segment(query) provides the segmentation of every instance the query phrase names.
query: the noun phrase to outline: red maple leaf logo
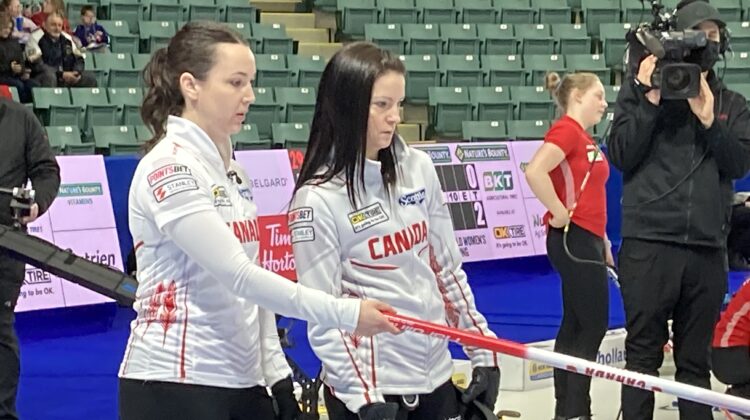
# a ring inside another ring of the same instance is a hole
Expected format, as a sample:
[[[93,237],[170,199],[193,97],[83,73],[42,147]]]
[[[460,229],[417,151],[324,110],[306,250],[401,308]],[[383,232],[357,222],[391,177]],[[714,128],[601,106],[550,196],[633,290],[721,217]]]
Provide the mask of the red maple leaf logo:
[[[153,294],[149,299],[146,307],[144,316],[146,323],[146,328],[143,332],[144,336],[151,323],[155,321],[160,323],[164,331],[163,344],[165,343],[167,333],[171,325],[176,322],[176,312],[177,308],[176,303],[176,282],[172,280],[167,283],[160,282],[157,286]]]

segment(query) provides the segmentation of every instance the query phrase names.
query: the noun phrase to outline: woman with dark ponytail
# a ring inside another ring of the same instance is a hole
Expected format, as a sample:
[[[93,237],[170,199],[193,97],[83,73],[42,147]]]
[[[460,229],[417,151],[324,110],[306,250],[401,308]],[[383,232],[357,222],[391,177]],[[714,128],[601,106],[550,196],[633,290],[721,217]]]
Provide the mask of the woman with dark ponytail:
[[[219,23],[189,22],[171,40],[168,47],[155,52],[144,73],[146,89],[141,115],[154,134],[134,175],[129,194],[129,224],[134,243],[139,283],[134,308],[137,313],[120,370],[120,419],[166,420],[295,419],[300,415],[287,365],[277,337],[274,313],[299,318],[367,337],[380,332],[398,332],[380,312],[393,310],[389,306],[373,300],[343,299],[296,284],[257,266],[259,232],[247,177],[232,158],[230,136],[240,130],[253,97],[252,83],[256,70],[253,54],[240,36]],[[268,385],[276,402],[277,413],[265,389]]]

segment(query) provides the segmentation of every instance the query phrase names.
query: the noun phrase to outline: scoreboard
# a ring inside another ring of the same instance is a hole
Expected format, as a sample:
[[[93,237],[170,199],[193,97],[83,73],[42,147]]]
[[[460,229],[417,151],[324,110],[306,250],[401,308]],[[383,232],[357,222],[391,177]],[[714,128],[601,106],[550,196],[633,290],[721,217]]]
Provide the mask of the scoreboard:
[[[415,147],[428,153],[435,166],[453,222],[457,241],[465,262],[546,254],[546,232],[542,222],[545,209],[535,197],[526,183],[523,171],[536,150],[542,144],[540,140],[518,142],[435,144]]]

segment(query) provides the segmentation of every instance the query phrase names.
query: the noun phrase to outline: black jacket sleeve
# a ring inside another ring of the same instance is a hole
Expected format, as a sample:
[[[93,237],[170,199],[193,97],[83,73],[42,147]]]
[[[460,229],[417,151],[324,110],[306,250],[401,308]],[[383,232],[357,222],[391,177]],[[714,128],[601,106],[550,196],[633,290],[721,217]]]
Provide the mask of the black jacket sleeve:
[[[59,167],[53,154],[47,138],[41,125],[37,119],[30,112],[25,114],[25,120],[26,146],[25,155],[26,159],[27,175],[31,181],[36,194],[35,201],[38,205],[40,215],[48,209],[57,195],[60,184],[60,180]]]
[[[738,179],[744,177],[750,169],[750,114],[744,98],[740,95],[729,91],[726,99],[731,99],[729,112],[726,121],[720,111],[716,112],[713,124],[707,129],[700,125],[701,134],[706,141],[714,156],[721,174],[726,177],[733,179]]]
[[[624,172],[628,172],[638,166],[646,155],[651,143],[653,130],[658,119],[660,107],[652,104],[646,97],[640,87],[636,86],[634,81],[623,83],[617,98],[612,128],[607,141],[608,158],[613,165]]]
[[[72,71],[79,72],[77,73],[82,74],[84,72],[85,66],[85,62],[83,57],[77,56],[74,55],[74,65]]]

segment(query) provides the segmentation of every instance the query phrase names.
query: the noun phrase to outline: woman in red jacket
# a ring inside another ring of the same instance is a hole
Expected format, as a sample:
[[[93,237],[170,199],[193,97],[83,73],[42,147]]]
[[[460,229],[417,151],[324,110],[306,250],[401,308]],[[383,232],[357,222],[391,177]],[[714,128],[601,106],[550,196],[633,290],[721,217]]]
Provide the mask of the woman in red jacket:
[[[575,73],[565,75],[554,90],[554,95],[563,114],[546,133],[543,143],[525,170],[525,175],[532,190],[546,208],[545,221],[548,225],[547,246],[548,257],[562,279],[563,316],[554,351],[594,361],[608,325],[608,282],[606,264],[613,265],[612,255],[606,233],[606,181],[609,175],[609,166],[602,152],[586,130],[600,121],[607,107],[603,85],[594,73]],[[555,369],[554,378],[556,403],[555,420],[590,419],[590,377]]]
[[[746,280],[730,302],[715,328],[712,348],[712,370],[718,380],[730,386],[726,393],[745,398],[750,398],[750,280]]]

